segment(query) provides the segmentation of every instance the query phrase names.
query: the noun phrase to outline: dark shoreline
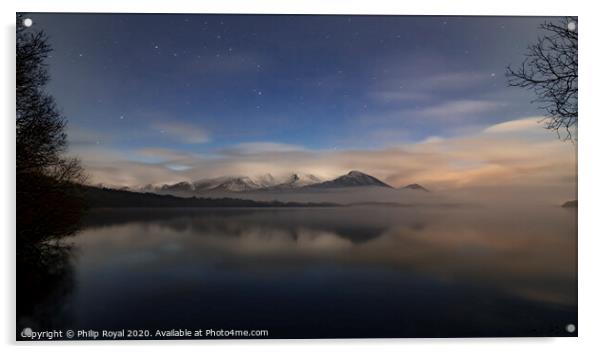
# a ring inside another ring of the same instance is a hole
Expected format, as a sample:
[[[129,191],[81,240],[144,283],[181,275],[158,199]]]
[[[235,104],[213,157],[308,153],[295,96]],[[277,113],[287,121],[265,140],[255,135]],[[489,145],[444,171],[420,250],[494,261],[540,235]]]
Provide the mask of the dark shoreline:
[[[280,208],[321,207],[340,207],[345,205],[334,203],[322,203],[310,202],[306,203],[296,202],[283,202],[275,200],[271,201],[257,201],[248,199],[226,198],[179,197],[171,195],[162,195],[151,193],[143,193],[88,186],[81,186],[82,195],[85,200],[88,207],[92,209],[105,208],[223,208],[265,208],[276,207]]]

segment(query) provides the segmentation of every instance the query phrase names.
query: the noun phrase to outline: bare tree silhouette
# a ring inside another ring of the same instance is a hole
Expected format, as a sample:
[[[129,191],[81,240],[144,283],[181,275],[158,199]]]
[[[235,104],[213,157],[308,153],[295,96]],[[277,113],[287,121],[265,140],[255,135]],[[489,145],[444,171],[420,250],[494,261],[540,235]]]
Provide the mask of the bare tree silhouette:
[[[21,20],[24,15],[20,14],[17,17],[16,64],[16,130],[17,174],[24,173],[42,173],[53,177],[61,181],[77,180],[83,177],[82,170],[79,164],[76,160],[61,157],[67,146],[65,128],[66,122],[59,112],[52,96],[45,93],[44,88],[49,79],[45,61],[51,49],[47,42],[47,38],[43,31],[34,32],[23,25]]]
[[[569,140],[573,141],[577,139],[578,101],[578,42],[577,17],[567,17],[557,23],[546,22],[539,27],[546,31],[545,35],[539,38],[535,44],[530,45],[524,61],[518,68],[507,67],[506,75],[509,85],[533,90],[536,96],[535,102],[540,103],[540,108],[546,111],[545,128],[554,130],[562,140]]]
[[[64,157],[67,146],[66,121],[57,108],[53,97],[45,92],[45,86],[50,79],[45,61],[51,50],[45,34],[41,31],[35,31],[23,25],[24,14],[17,14],[16,46],[16,170],[17,192],[17,244],[20,249],[43,249],[41,242],[58,238],[73,231],[83,209],[83,201],[78,196],[77,185],[85,180],[85,175],[78,159]]]

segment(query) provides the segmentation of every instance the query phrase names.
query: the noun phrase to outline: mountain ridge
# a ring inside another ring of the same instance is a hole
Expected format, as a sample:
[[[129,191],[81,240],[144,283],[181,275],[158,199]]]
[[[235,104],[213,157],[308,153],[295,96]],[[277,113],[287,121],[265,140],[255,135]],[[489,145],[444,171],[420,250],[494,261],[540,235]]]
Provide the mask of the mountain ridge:
[[[356,170],[353,170],[348,173],[331,180],[307,186],[304,188],[334,188],[349,187],[372,186],[382,187],[389,188],[393,189],[393,187],[372,176]]]
[[[256,192],[278,192],[312,190],[318,190],[336,188],[375,187],[396,189],[390,185],[373,176],[357,170],[352,170],[345,174],[329,180],[323,180],[313,174],[295,172],[283,178],[275,178],[269,173],[253,177],[245,176],[224,176],[213,178],[208,178],[190,182],[184,181],[171,184],[164,184],[160,186],[147,185],[136,190],[147,192],[154,192],[162,194],[171,193],[180,194],[184,193],[199,194],[215,192],[235,193]],[[427,188],[415,183],[398,188],[398,190],[416,190],[430,192]]]

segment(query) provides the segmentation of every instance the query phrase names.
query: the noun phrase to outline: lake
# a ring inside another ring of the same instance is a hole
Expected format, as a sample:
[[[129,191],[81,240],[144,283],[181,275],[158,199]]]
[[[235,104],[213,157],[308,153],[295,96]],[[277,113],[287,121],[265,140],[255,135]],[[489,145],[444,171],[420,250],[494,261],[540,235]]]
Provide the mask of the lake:
[[[564,329],[569,324],[577,324],[577,210],[550,206],[536,208],[454,207],[403,207],[357,206],[353,207],[225,209],[108,209],[92,211],[77,234],[64,240],[72,245],[67,261],[68,267],[52,286],[52,292],[37,299],[28,313],[18,313],[18,327],[27,326],[40,330],[55,329],[226,329],[269,330],[269,338],[416,337],[485,336],[575,336]],[[35,292],[36,284],[30,284],[26,291]]]

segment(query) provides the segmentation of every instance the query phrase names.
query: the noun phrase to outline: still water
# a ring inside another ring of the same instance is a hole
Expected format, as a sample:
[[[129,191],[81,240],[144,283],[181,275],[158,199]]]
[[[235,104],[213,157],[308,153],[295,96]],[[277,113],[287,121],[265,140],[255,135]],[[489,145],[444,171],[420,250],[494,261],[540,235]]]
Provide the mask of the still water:
[[[269,330],[269,338],[372,337],[522,336],[577,335],[564,330],[568,324],[577,324],[577,249],[576,210],[554,206],[522,210],[506,210],[484,207],[357,207],[331,208],[233,209],[110,209],[92,211],[80,232],[65,241],[72,244],[69,260],[70,273],[56,293],[39,301],[28,314],[19,314],[18,324],[41,329],[228,329]]]

